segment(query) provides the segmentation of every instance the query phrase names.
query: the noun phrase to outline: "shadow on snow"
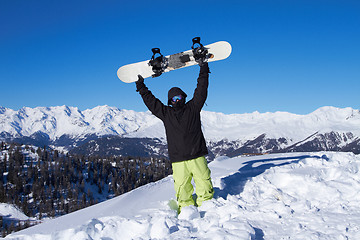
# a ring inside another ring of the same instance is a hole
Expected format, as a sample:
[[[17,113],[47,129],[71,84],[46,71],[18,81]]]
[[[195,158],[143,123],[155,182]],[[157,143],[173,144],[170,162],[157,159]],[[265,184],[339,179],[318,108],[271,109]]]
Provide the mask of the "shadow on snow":
[[[243,190],[245,185],[248,180],[259,175],[263,173],[268,169],[278,166],[282,166],[294,163],[297,163],[302,160],[308,158],[315,158],[328,160],[327,155],[320,156],[301,155],[303,156],[285,157],[262,159],[249,161],[244,163],[245,165],[239,169],[236,173],[221,179],[223,187],[223,189],[218,188],[214,188],[215,192],[214,197],[217,198],[221,197],[226,199],[228,195],[236,195],[240,194]],[[255,231],[255,236],[252,237],[252,239],[257,240],[264,240],[264,234],[262,230],[258,228],[253,227]]]
[[[225,199],[227,198],[227,195],[235,195],[240,194],[243,190],[245,185],[248,180],[259,175],[263,173],[268,169],[273,167],[282,166],[298,162],[304,159],[309,158],[316,158],[320,159],[322,158],[328,160],[324,154],[322,157],[317,156],[303,155],[302,156],[286,157],[263,159],[249,161],[244,163],[244,166],[240,168],[237,172],[229,176],[225,177],[221,179],[223,185],[223,189],[215,188],[214,187],[215,193],[214,197],[217,198],[221,197]]]

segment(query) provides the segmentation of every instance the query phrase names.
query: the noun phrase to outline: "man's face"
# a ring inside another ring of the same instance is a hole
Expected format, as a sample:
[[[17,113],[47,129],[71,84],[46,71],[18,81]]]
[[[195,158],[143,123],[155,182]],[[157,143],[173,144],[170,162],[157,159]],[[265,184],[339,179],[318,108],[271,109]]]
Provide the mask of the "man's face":
[[[183,96],[181,95],[177,95],[173,97],[171,103],[172,101],[172,105],[176,104],[176,103],[181,101],[183,98]]]

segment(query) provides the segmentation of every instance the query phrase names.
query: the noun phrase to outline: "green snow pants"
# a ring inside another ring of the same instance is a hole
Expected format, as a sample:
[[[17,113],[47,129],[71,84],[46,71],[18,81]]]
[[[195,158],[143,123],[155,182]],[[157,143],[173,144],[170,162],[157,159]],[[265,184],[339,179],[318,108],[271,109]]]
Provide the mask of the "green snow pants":
[[[203,201],[212,199],[214,194],[213,186],[211,181],[210,170],[208,167],[207,162],[204,156],[195,159],[172,163],[174,185],[176,193],[176,197],[178,202],[179,210],[183,207],[196,204],[192,196],[194,188],[191,182],[194,177],[195,186],[196,190],[195,191],[197,196],[196,203],[197,206],[201,206]]]

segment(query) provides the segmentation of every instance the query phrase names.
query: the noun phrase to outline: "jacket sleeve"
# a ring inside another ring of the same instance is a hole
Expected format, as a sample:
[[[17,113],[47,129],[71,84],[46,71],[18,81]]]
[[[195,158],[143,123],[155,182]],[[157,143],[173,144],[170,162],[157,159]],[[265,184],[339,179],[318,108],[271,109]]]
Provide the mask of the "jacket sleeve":
[[[198,111],[202,111],[201,110],[207,98],[208,89],[209,81],[209,75],[210,71],[208,65],[208,63],[203,63],[205,64],[200,67],[200,71],[199,76],[197,80],[197,86],[194,92],[193,101],[194,105]]]
[[[157,99],[147,87],[143,81],[137,81],[136,84],[137,92],[139,92],[144,102],[147,107],[154,115],[162,120],[164,119],[165,111],[166,106],[158,99]]]

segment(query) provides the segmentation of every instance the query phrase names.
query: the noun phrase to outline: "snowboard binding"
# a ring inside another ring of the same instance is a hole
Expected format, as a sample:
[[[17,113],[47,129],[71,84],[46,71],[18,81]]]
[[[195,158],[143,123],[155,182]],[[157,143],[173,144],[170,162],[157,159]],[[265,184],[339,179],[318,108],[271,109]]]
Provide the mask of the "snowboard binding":
[[[159,48],[152,48],[152,50],[153,54],[151,59],[148,64],[152,67],[152,71],[155,73],[151,76],[153,77],[157,77],[161,75],[167,67],[168,65],[168,59],[162,55]],[[157,54],[161,55],[155,58],[156,53]]]
[[[200,37],[196,37],[192,39],[193,45],[192,44],[192,49],[193,55],[195,60],[200,66],[210,58],[214,56],[213,55],[208,53],[208,51],[200,42]],[[195,45],[198,44],[198,45],[196,48]]]

